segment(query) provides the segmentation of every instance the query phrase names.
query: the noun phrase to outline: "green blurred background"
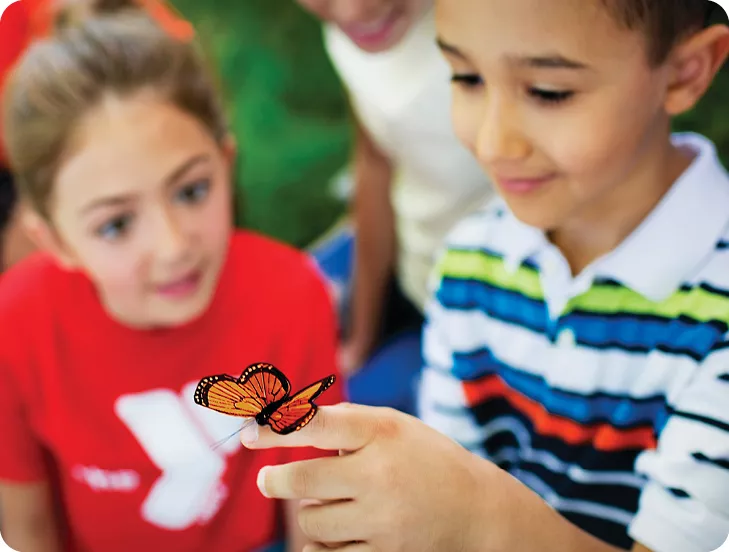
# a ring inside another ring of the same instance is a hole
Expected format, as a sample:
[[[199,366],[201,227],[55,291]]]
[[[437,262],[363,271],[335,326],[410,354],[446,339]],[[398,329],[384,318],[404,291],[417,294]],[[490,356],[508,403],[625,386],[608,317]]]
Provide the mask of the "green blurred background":
[[[323,48],[320,24],[290,0],[216,0],[209,2],[194,0],[172,0],[172,4],[195,25],[205,49],[213,59],[228,101],[234,133],[239,145],[237,214],[239,225],[259,231],[299,247],[305,247],[327,230],[344,212],[346,205],[333,191],[333,182],[348,164],[352,133],[345,95]],[[715,141],[725,164],[729,168],[729,68],[725,67],[709,93],[696,109],[676,120],[675,129],[702,132]]]

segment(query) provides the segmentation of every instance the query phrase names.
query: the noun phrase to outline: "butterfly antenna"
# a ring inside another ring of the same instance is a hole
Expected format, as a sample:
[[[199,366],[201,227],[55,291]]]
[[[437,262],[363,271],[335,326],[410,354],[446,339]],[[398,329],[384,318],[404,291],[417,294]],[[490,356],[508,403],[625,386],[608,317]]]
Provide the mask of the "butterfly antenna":
[[[226,443],[233,437],[238,434],[242,431],[252,423],[256,423],[255,420],[250,420],[243,423],[240,428],[228,436],[212,444],[211,447],[212,450],[216,450]]]

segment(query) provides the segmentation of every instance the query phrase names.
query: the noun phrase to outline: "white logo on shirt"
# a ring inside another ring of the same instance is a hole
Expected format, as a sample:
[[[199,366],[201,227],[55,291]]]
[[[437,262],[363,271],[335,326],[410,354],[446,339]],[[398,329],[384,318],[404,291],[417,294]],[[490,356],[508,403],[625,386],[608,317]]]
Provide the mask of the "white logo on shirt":
[[[134,436],[149,458],[162,473],[152,486],[141,507],[141,516],[150,524],[169,530],[184,530],[196,524],[206,523],[218,512],[228,495],[228,490],[222,481],[226,468],[225,457],[236,453],[241,447],[239,440],[234,438],[214,450],[211,445],[241,428],[241,420],[223,415],[195,405],[192,398],[197,382],[186,385],[181,394],[163,388],[120,397],[115,403],[115,412]]]
[[[106,470],[93,466],[84,466],[78,465],[73,468],[72,473],[73,478],[80,482],[85,484],[95,491],[100,492],[106,491],[119,492],[131,492],[137,489],[139,485],[139,474],[132,470],[118,470],[116,471]]]

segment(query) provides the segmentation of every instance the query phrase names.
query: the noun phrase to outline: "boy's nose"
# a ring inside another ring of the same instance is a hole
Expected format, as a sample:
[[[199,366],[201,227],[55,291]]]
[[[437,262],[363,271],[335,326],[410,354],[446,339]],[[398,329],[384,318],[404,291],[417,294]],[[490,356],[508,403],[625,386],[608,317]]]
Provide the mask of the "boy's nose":
[[[518,161],[527,158],[532,152],[532,147],[521,127],[519,116],[508,102],[495,98],[484,99],[483,112],[478,131],[476,147],[476,153],[480,162],[485,165],[491,165],[495,163],[507,161]]]

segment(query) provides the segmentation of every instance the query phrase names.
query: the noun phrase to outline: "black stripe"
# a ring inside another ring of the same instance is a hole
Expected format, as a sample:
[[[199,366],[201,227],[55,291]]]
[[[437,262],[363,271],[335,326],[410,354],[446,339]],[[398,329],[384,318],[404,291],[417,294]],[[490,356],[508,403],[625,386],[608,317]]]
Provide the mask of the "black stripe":
[[[717,243],[716,248],[718,250],[722,250],[729,249],[729,242],[725,241],[722,240]]]
[[[562,498],[584,501],[628,511],[633,513],[637,511],[642,488],[620,484],[583,483],[572,480],[568,475],[550,471],[547,467],[535,463],[521,462],[518,469],[533,474]]]
[[[591,444],[575,445],[566,443],[559,438],[540,435],[535,433],[533,425],[529,419],[503,399],[494,398],[472,409],[477,424],[482,427],[489,423],[505,418],[511,419],[520,424],[530,435],[532,449],[547,451],[564,463],[573,464],[589,471],[616,471],[633,472],[636,458],[642,449],[629,449],[613,451],[596,450]],[[520,443],[514,434],[508,431],[504,431],[494,435],[483,443],[487,454],[492,457],[496,456],[504,448],[520,447]]]
[[[720,375],[718,378],[720,381],[729,382],[729,373],[727,373]],[[726,346],[729,347],[729,345]]]
[[[667,491],[675,497],[681,499],[688,499],[692,497],[685,491],[681,489],[675,488],[668,488]]]
[[[729,290],[726,290],[714,287],[706,283],[702,283],[699,287],[705,291],[723,297],[729,298]]]
[[[729,459],[725,458],[716,459],[708,457],[702,453],[693,453],[692,456],[696,461],[713,465],[717,467],[725,470],[729,470]]]
[[[672,415],[695,421],[697,421],[716,428],[729,433],[729,424],[723,421],[718,420],[701,415],[692,413],[675,410],[673,410]]]
[[[724,340],[715,344],[712,348],[712,352],[715,352],[724,350],[729,348],[729,341]]]

